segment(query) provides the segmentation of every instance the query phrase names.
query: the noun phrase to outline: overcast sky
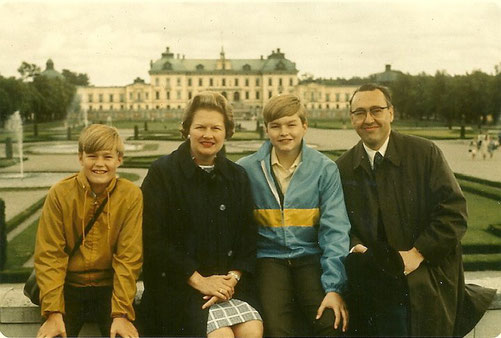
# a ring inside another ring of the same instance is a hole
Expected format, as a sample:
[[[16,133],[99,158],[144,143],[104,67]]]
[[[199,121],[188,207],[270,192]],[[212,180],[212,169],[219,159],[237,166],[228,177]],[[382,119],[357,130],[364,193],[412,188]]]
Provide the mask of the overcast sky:
[[[124,86],[138,76],[149,82],[149,62],[160,58],[166,46],[170,46],[172,52],[184,54],[186,58],[218,58],[222,44],[228,58],[258,58],[279,47],[291,61],[295,62],[300,74],[310,73],[317,77],[341,77],[364,76],[384,70],[385,64],[391,64],[393,68],[411,74],[423,72],[433,74],[438,70],[445,70],[450,74],[463,74],[478,69],[488,73],[494,73],[494,65],[501,63],[501,0],[489,1],[346,1],[270,2],[258,1],[221,2],[109,1],[12,1],[0,0],[0,76],[18,76],[17,69],[22,61],[39,64],[44,70],[46,60],[51,57],[57,70],[67,69],[88,74],[92,84]]]

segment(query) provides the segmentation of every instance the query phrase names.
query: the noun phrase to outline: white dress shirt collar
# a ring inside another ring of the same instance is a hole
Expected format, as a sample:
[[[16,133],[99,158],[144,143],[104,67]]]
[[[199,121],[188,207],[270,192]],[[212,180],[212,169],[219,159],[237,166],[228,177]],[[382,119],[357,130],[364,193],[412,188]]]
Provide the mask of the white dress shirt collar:
[[[374,168],[374,159],[376,152],[378,152],[384,157],[388,146],[389,140],[389,134],[386,140],[383,144],[378,150],[374,150],[370,148],[364,143],[363,144],[365,150],[369,158],[369,163],[370,161],[371,168]]]

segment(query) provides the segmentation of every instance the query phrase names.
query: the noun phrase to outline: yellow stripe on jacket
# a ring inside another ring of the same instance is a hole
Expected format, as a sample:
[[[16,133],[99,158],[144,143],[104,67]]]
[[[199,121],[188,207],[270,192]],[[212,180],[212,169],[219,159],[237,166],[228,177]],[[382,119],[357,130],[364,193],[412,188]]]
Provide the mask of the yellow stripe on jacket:
[[[254,210],[254,217],[261,226],[270,227],[295,226],[306,227],[310,227],[314,226],[319,222],[320,212],[318,208],[313,208],[311,209],[284,209],[284,221],[282,224],[282,211],[279,209],[258,209]]]

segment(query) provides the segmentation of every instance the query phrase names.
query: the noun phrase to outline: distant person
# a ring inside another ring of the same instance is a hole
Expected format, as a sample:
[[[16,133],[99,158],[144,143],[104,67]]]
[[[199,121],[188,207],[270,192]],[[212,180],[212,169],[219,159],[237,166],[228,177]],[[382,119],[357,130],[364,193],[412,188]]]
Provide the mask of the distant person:
[[[494,152],[497,148],[498,146],[493,138],[494,137],[488,136],[487,153],[489,154],[489,158],[491,159],[493,158]]]
[[[138,333],[133,323],[135,316],[133,302],[136,292],[136,283],[142,264],[142,195],[140,189],[128,180],[116,178],[116,170],[123,162],[124,146],[116,128],[95,124],[83,129],[78,142],[78,156],[81,167],[80,172],[62,180],[51,188],[44,204],[37,233],[34,259],[37,281],[40,288],[41,312],[45,320],[36,337],[77,336],[86,320],[92,318],[97,322],[102,336],[138,337]],[[87,234],[85,229],[89,224],[93,224]],[[96,216],[95,222],[89,221]],[[79,250],[73,252],[77,245]]]
[[[265,336],[334,336],[343,334],[347,329],[349,320],[343,296],[346,279],[343,261],[348,253],[350,223],[346,211],[338,169],[335,163],[319,152],[307,146],[303,138],[307,129],[306,109],[297,96],[284,94],[272,97],[263,109],[264,127],[269,138],[256,153],[237,161],[246,169],[250,179],[255,205],[254,215],[259,225],[257,274],[259,295],[263,308]]]
[[[159,159],[152,164],[142,186],[144,197],[144,291],[141,305],[146,319],[145,336],[180,336],[261,337],[263,329],[258,303],[255,294],[254,274],[257,228],[252,215],[253,206],[249,181],[244,169],[227,159],[223,149],[224,141],[233,135],[234,127],[232,109],[225,97],[215,92],[202,92],[189,101],[182,121],[182,135],[186,139],[177,150]]]
[[[469,154],[474,161],[475,158],[477,153],[477,149],[478,149],[476,140],[472,139],[469,144],[468,150]]]
[[[390,128],[395,114],[388,89],[379,85],[365,84],[357,89],[350,100],[350,113],[352,126],[361,138],[360,142],[341,156],[336,162],[340,170],[346,204],[352,227],[351,234],[351,253],[346,260],[346,267],[353,300],[350,304],[350,316],[355,336],[463,336],[472,329],[487,307],[493,296],[493,290],[478,288],[465,290],[463,270],[461,240],[467,228],[467,215],[466,202],[461,190],[440,149],[432,142],[422,138],[400,134]],[[477,303],[478,307],[470,306],[471,298]]]
[[[486,133],[478,135],[477,140],[478,153],[481,155],[484,160],[487,158],[488,152],[489,137],[487,133],[486,131]]]

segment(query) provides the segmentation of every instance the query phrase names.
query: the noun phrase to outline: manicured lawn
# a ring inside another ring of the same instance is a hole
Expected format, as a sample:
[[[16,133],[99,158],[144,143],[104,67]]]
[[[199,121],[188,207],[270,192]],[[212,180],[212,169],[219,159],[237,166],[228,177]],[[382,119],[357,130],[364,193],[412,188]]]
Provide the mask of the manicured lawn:
[[[14,238],[8,243],[7,250],[7,260],[5,270],[17,269],[21,268],[24,263],[33,255],[34,251],[35,242],[36,234],[38,226],[38,219],[32,223],[22,232]]]

